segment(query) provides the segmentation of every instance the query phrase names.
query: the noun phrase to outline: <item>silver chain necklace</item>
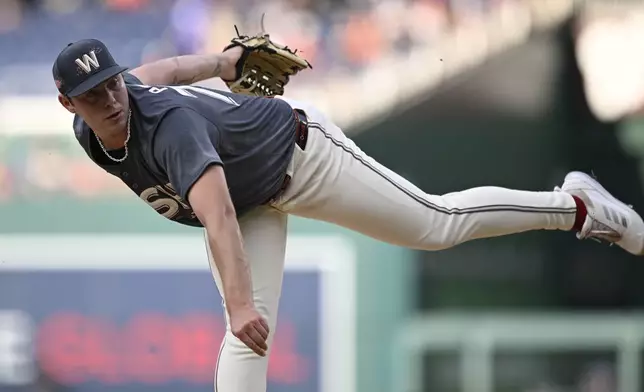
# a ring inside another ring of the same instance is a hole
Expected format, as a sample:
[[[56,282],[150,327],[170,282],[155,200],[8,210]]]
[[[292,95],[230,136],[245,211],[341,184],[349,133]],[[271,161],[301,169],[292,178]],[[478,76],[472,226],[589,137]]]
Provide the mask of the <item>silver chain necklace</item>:
[[[110,155],[100,139],[94,132],[94,134],[102,150],[108,158],[115,162],[120,163],[126,160],[128,156],[128,148],[127,144],[129,141],[131,134],[130,127],[131,113],[130,109],[128,113],[127,128],[127,135],[126,139],[124,143],[125,155],[121,158],[115,158]]]

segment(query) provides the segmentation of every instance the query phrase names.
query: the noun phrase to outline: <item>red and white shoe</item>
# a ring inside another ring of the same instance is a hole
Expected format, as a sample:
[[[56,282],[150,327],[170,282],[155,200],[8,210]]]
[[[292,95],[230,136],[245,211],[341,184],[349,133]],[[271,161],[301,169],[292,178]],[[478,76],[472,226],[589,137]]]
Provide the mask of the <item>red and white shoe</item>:
[[[555,187],[555,191],[562,191],[577,197],[585,203],[587,210],[587,215],[581,231],[576,234],[578,239],[592,239],[600,241],[606,241],[611,244],[616,244],[628,252],[635,255],[644,255],[644,222],[639,214],[633,210],[632,206],[625,204],[613,196],[594,178],[582,172],[575,171],[567,174],[561,187]]]

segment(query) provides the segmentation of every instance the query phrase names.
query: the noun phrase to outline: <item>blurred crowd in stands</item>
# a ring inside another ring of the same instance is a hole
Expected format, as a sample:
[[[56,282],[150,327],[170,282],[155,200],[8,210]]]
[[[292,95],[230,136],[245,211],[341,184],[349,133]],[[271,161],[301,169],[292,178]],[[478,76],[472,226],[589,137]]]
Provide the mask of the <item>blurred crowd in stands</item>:
[[[386,56],[404,56],[415,46],[430,46],[438,42],[444,33],[455,26],[479,23],[490,10],[520,2],[516,0],[1,0],[0,5],[0,68],[4,67],[0,77],[0,91],[18,90],[17,94],[42,93],[39,81],[48,76],[53,58],[67,43],[85,37],[99,38],[108,44],[119,62],[132,67],[157,58],[182,54],[220,51],[235,34],[235,24],[241,33],[248,35],[261,31],[260,21],[265,13],[264,26],[274,39],[298,50],[313,64],[315,72],[303,73],[303,78],[315,78],[332,71],[351,72],[362,69]],[[30,69],[32,74],[31,81],[16,82]]]
[[[393,56],[406,56],[415,47],[431,48],[439,43],[443,34],[455,27],[481,27],[487,13],[499,7],[523,4],[528,0],[0,0],[0,114],[4,97],[22,102],[27,98],[31,104],[13,106],[3,112],[24,118],[37,111],[40,125],[48,124],[48,115],[35,107],[45,101],[58,109],[51,74],[52,63],[56,56],[68,43],[84,38],[99,38],[107,44],[118,62],[133,68],[144,62],[175,55],[219,52],[235,34],[235,25],[241,34],[250,35],[261,31],[261,20],[264,13],[264,27],[276,41],[298,49],[314,66],[313,72],[303,72],[291,82],[291,88],[300,83],[331,85],[328,78],[364,70]],[[53,193],[73,194],[77,196],[106,195],[123,192],[121,185],[108,176],[88,175],[97,171],[76,148],[75,141],[53,137],[2,137],[0,148],[0,203],[18,198],[35,197]],[[350,99],[351,86],[348,92],[341,89],[332,97]],[[9,131],[4,127],[3,120],[0,116],[0,134]]]

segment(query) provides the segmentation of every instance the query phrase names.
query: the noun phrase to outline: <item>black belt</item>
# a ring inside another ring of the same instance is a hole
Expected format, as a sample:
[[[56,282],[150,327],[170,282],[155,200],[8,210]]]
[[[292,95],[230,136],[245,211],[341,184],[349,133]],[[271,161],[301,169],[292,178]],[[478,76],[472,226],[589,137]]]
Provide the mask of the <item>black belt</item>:
[[[300,109],[295,109],[293,110],[296,123],[295,138],[295,143],[303,150],[305,150],[307,144],[309,131],[308,126],[308,121],[306,115],[304,111]],[[270,198],[265,204],[270,204],[274,202],[286,189],[290,183],[291,177],[287,174],[285,174],[282,184],[280,188],[275,195]]]

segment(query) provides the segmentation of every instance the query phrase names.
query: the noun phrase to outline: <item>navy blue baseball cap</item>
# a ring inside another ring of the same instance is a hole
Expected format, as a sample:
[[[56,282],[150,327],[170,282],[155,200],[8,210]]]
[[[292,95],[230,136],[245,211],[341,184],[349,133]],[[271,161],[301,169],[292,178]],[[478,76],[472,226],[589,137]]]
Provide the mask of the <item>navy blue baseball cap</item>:
[[[116,63],[105,44],[98,40],[94,39],[87,39],[68,44],[60,53],[56,59],[53,66],[53,76],[57,87],[60,93],[69,97],[74,97],[84,93],[115,76],[127,70],[127,67],[123,67]]]

